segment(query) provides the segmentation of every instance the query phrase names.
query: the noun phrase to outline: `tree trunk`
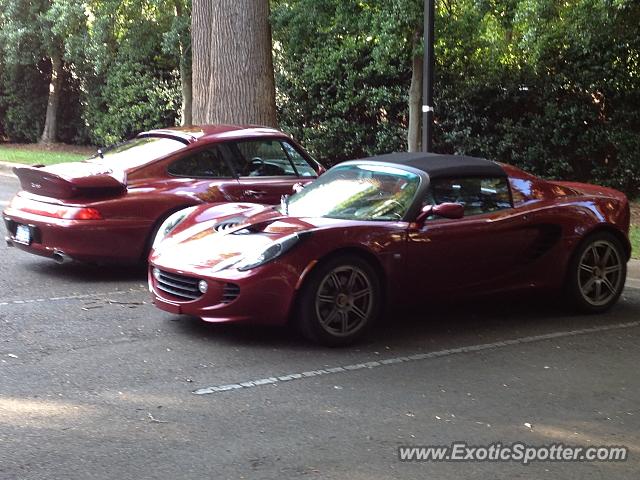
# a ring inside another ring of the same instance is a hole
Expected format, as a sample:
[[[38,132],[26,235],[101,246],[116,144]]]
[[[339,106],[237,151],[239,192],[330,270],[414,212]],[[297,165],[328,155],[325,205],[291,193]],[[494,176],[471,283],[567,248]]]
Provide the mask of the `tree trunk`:
[[[47,144],[55,142],[57,137],[57,116],[60,97],[60,92],[62,84],[62,60],[61,55],[55,54],[51,57],[52,68],[47,108],[46,113],[44,129],[40,139],[40,143]]]
[[[191,43],[190,34],[181,31],[179,37],[179,50],[180,56],[179,63],[179,67],[181,83],[182,100],[181,111],[181,126],[187,126],[192,125],[192,84]],[[184,14],[182,0],[175,0],[175,16],[182,19]]]
[[[192,14],[193,92],[193,120],[197,123],[220,123],[253,124],[276,126],[275,88],[268,0],[193,0]]]
[[[182,95],[182,105],[181,126],[187,126],[192,125],[192,78],[190,65],[185,61],[181,59],[180,64],[180,71]]]
[[[409,92],[409,114],[408,137],[408,152],[416,152],[420,150],[421,128],[420,130],[422,113],[421,109],[423,73],[423,57],[421,53],[414,56],[412,62],[412,74]]]

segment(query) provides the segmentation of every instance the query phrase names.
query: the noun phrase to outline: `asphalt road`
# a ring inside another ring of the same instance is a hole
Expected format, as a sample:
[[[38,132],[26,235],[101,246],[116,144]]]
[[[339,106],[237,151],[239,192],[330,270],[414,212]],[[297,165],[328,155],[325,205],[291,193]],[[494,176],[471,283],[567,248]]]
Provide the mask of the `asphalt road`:
[[[461,479],[569,478],[582,479],[636,478],[640,469],[640,378],[638,374],[640,326],[640,280],[631,280],[616,308],[602,316],[574,316],[551,302],[522,300],[504,304],[425,305],[420,313],[391,313],[363,344],[349,349],[326,349],[310,345],[286,330],[212,325],[162,312],[150,305],[144,269],[103,268],[56,264],[1,245],[0,256],[0,479],[12,479],[317,479]],[[514,462],[400,463],[397,448],[404,445],[447,445],[458,440],[474,445],[507,444],[624,445],[630,450],[627,462],[534,463],[526,466]],[[0,177],[0,207],[4,207],[18,187],[15,178]],[[197,395],[192,392],[210,387],[216,393]],[[640,268],[631,273],[640,279]]]

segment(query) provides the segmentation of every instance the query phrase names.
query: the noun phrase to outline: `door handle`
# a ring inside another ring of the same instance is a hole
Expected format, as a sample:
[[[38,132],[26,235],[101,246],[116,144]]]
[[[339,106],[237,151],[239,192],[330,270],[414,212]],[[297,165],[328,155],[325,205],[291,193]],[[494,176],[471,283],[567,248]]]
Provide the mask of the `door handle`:
[[[244,193],[245,195],[250,196],[258,196],[267,194],[267,192],[266,191],[254,190],[245,190]]]

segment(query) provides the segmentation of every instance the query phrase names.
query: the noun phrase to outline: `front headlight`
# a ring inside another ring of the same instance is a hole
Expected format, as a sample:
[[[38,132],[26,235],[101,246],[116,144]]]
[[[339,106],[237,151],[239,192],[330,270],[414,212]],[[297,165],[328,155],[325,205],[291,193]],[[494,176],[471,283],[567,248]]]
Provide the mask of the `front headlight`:
[[[240,271],[246,271],[264,264],[277,258],[289,250],[299,242],[302,237],[297,233],[283,238],[275,242],[262,250],[258,252],[244,257],[233,265]]]
[[[197,206],[193,206],[178,211],[172,214],[164,220],[164,221],[160,226],[153,241],[152,248],[156,248],[157,245],[172,231],[190,214],[197,208]]]

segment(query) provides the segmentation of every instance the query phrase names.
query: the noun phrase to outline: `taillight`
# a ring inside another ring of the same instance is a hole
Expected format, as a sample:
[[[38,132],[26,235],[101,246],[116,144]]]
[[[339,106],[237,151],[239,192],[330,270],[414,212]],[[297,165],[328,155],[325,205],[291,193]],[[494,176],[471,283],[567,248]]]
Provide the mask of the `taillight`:
[[[81,220],[98,220],[102,219],[102,216],[97,209],[91,208],[86,207],[84,208],[80,208],[66,209],[66,212],[59,212],[65,215],[59,218],[67,218]]]
[[[10,208],[18,210],[28,213],[55,218],[71,220],[101,220],[103,217],[97,209],[88,207],[73,207],[50,204],[36,201],[17,196],[11,201]]]

